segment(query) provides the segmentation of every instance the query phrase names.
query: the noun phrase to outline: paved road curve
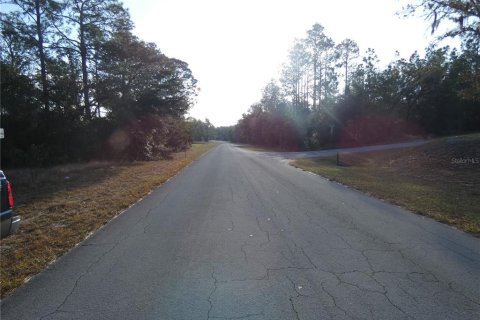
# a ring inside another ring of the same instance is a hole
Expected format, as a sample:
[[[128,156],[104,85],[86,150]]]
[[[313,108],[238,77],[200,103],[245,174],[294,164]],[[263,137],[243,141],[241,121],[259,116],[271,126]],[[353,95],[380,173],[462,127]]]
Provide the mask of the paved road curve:
[[[318,157],[332,156],[338,153],[336,152],[345,153],[352,153],[369,152],[374,151],[395,149],[411,147],[419,146],[427,143],[432,140],[419,139],[421,140],[416,140],[407,142],[395,143],[391,144],[377,145],[355,147],[351,147],[334,149],[329,149],[312,151],[290,152],[265,152],[266,155],[282,158],[288,160],[298,159],[302,158],[311,157]]]
[[[459,231],[368,197],[357,192],[294,168],[271,157],[222,144],[193,164],[142,201],[138,203],[2,302],[2,319],[342,319],[480,319],[480,241]]]

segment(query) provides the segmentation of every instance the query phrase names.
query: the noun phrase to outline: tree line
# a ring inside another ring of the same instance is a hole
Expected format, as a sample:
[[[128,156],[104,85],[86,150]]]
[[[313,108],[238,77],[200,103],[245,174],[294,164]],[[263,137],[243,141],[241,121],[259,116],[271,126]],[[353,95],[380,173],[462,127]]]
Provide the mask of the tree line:
[[[446,135],[478,131],[480,127],[480,29],[477,25],[480,19],[480,7],[471,5],[469,1],[436,1],[422,0],[405,8],[405,13],[413,13],[422,6],[425,18],[432,20],[432,32],[436,31],[440,22],[447,19],[454,22],[453,27],[439,38],[460,37],[462,44],[460,48],[428,46],[424,56],[414,53],[407,59],[398,57],[382,68],[374,49],[370,48],[362,55],[354,40],[346,39],[336,44],[328,35],[321,24],[315,23],[302,39],[297,39],[291,49],[278,80],[273,79],[263,88],[261,101],[251,106],[234,127],[230,128],[230,136],[233,141],[290,150],[394,142],[422,135]]]
[[[233,141],[233,127],[229,126],[224,126],[216,127],[210,122],[207,117],[204,121],[190,117],[187,119],[193,142],[207,142],[210,140]]]
[[[146,42],[132,34],[133,24],[127,11],[118,0],[12,0],[2,1],[1,24],[1,125],[5,132],[1,147],[2,166],[23,166],[46,165],[69,161],[88,160],[93,158],[108,159],[144,160],[168,157],[169,153],[187,148],[192,141],[193,120],[186,121],[185,114],[192,105],[197,94],[196,81],[186,62],[165,56],[155,44]]]

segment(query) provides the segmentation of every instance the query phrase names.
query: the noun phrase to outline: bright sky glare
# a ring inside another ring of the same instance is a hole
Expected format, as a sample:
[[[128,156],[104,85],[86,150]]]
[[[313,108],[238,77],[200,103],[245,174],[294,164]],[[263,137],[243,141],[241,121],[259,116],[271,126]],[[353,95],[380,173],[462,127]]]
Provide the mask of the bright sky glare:
[[[237,0],[233,1],[215,0],[123,0],[124,4],[129,10],[135,26],[134,33],[143,40],[156,43],[164,54],[186,61],[197,79],[200,90],[196,105],[190,110],[190,115],[200,119],[208,118],[215,126],[234,125],[252,104],[260,100],[262,88],[273,78],[278,78],[282,64],[287,61],[288,52],[296,38],[303,38],[314,23],[318,22],[325,27],[325,33],[338,43],[347,37],[356,40],[362,54],[369,48],[374,48],[383,64],[393,60],[397,49],[401,56],[407,58],[417,49],[421,54],[432,39],[428,24],[419,18],[411,17],[405,19],[395,15],[407,1],[391,0],[297,0],[293,1],[273,0]]]

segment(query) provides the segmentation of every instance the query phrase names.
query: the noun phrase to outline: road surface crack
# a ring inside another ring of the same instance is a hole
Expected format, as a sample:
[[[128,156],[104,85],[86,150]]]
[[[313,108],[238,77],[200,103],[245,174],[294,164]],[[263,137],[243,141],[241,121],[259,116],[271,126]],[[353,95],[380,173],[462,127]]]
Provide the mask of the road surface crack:
[[[291,306],[292,310],[294,313],[297,320],[300,320],[299,314],[295,307],[295,305],[293,299],[302,296],[297,290],[295,282],[289,277],[285,277],[289,280],[293,288],[294,292],[296,292],[296,295],[294,296],[290,296],[289,299]]]
[[[291,306],[292,310],[294,313],[297,320],[301,320],[300,319],[298,312],[295,307],[293,299],[296,297],[289,297],[289,299]]]
[[[86,271],[79,276],[76,280],[72,288],[69,293],[65,296],[64,300],[60,303],[54,311],[45,315],[40,318],[41,320],[47,317],[57,313],[60,312],[64,312],[68,313],[70,311],[62,310],[60,309],[65,305],[68,300],[73,294],[77,288],[79,283],[81,279],[89,273],[92,267],[99,263],[106,255],[115,249],[118,245],[120,241],[119,241],[108,250],[101,254],[99,258],[98,258],[87,267]]]
[[[302,246],[298,246],[295,241],[292,240],[295,246],[300,249],[301,253],[306,257],[309,262],[313,267],[314,269],[318,269],[316,264],[314,263],[310,257],[305,251]]]
[[[413,319],[417,319],[416,318],[412,316],[405,311],[393,302],[388,295],[388,290],[384,295],[387,300],[392,306],[398,310],[403,314],[408,317]]]
[[[448,284],[448,288],[453,292],[463,297],[473,303],[479,306],[480,306],[480,302],[475,300],[474,299],[459,291],[454,288],[453,287],[453,282],[449,282]]]
[[[267,242],[259,244],[261,245],[259,246],[262,246],[269,243],[270,241],[270,235],[268,231],[263,229],[261,226],[260,220],[259,220],[258,216],[255,216],[255,217],[259,230],[265,234],[267,238]]]
[[[211,319],[211,312],[213,308],[212,296],[213,296],[216,291],[218,287],[218,281],[215,275],[215,268],[212,266],[211,278],[213,279],[214,288],[212,290],[209,295],[207,300],[209,304],[209,309],[207,315],[207,320],[210,319]]]
[[[344,315],[350,318],[352,318],[347,312],[347,311],[338,305],[336,299],[325,287],[323,282],[321,282],[320,285],[322,289],[323,292],[329,296],[333,303],[334,307],[338,309],[344,313]]]
[[[245,262],[248,264],[248,259],[246,249],[245,251],[245,246],[249,246],[248,245],[246,242],[240,246],[241,251],[243,254]]]
[[[235,206],[236,204],[236,203],[233,190],[232,186],[229,184],[228,184],[230,192],[231,197],[231,201]]]
[[[251,317],[261,316],[264,317],[264,313],[263,312],[261,313],[255,313],[249,314],[242,316],[235,317],[231,317],[225,318],[228,320],[234,320],[243,319],[247,319]]]

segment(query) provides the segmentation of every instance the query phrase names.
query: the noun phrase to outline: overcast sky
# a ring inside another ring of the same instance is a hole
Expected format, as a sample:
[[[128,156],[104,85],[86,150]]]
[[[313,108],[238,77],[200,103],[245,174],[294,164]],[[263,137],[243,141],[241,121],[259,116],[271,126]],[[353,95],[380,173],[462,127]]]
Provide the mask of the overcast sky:
[[[214,0],[123,0],[124,5],[128,8],[135,26],[134,33],[143,40],[156,43],[164,54],[186,61],[197,79],[200,90],[196,105],[190,110],[190,115],[202,119],[208,118],[216,126],[233,125],[252,104],[260,100],[262,89],[270,79],[277,78],[295,38],[302,38],[315,22],[325,26],[325,33],[337,43],[348,37],[358,42],[362,54],[370,47],[375,49],[383,64],[394,59],[395,51],[399,51],[402,57],[408,57],[416,50],[423,52],[431,38],[428,24],[419,18],[402,18],[396,15],[406,1],[392,0],[297,0],[293,1],[255,0],[228,1]]]

